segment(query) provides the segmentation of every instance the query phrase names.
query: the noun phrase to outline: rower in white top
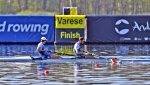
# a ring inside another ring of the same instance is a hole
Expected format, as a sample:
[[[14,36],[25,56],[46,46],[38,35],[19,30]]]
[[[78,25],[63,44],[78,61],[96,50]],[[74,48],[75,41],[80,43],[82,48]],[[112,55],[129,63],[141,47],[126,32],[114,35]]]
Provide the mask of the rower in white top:
[[[41,41],[38,45],[37,47],[37,51],[41,59],[51,58],[56,59],[61,57],[57,55],[54,54],[52,56],[49,51],[45,49],[44,44],[46,44],[47,40],[48,41],[45,37],[41,37]]]
[[[85,59],[83,58],[91,59],[100,58],[102,57],[92,55],[91,53],[87,52],[81,51],[81,46],[80,45],[84,44],[84,38],[82,37],[81,36],[78,40],[78,42],[76,42],[73,49],[74,55],[75,55],[77,59]]]

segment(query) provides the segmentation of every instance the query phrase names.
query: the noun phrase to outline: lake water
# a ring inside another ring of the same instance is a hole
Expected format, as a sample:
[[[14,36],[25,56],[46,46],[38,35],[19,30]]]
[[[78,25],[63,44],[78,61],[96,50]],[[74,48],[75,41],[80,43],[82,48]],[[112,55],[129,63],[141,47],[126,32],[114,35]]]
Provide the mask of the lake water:
[[[60,85],[73,84],[77,85],[84,84],[91,84],[96,85],[100,84],[117,85],[141,85],[145,84],[149,85],[150,83],[150,64],[133,64],[129,63],[123,64],[115,64],[103,63],[99,63],[98,62],[99,66],[95,66],[96,63],[60,63],[62,64],[54,63],[32,63],[34,62],[29,63],[25,62],[21,63],[13,62],[0,62],[0,85],[18,85],[22,84],[27,85],[31,84],[34,85],[45,85],[62,84]],[[143,55],[149,57],[150,52],[149,51],[150,45],[86,45],[82,47],[84,48],[82,49],[95,53],[99,55],[109,55],[116,56],[121,55],[126,56],[131,55],[138,56]],[[35,52],[36,46],[37,45],[0,45],[0,50],[1,48],[0,55],[2,57],[9,57],[19,55],[37,55],[36,50]],[[58,46],[47,45],[47,49],[68,52],[68,53],[72,53],[72,45],[56,45]],[[49,72],[49,74],[45,74],[45,70]]]
[[[94,53],[98,55],[102,55],[107,56],[107,55],[114,56],[126,56],[130,55],[141,56],[141,55],[148,56],[150,55],[150,45],[143,45],[145,44],[141,45],[118,45],[112,44],[108,44],[106,45],[86,45],[82,46],[82,50],[87,51]],[[36,48],[37,45],[7,45],[1,44],[0,47],[1,51],[0,52],[0,56],[4,56],[9,57],[7,56],[23,55],[37,55]],[[47,50],[54,50],[58,52],[73,53],[72,50],[73,52],[73,45],[47,45],[45,46]]]
[[[137,85],[150,84],[150,65],[146,64],[135,64],[137,65],[131,64],[126,64],[122,65],[116,64],[100,64],[99,62],[99,67],[95,67],[95,63],[88,64],[84,63],[66,63],[62,64],[52,63],[0,63],[0,84],[14,85],[26,84],[39,85],[47,85],[60,84],[64,85],[69,84],[73,84],[77,85],[84,84],[91,84],[96,85],[100,84],[123,85],[130,85],[135,84]],[[49,71],[49,74],[44,74],[45,70]]]

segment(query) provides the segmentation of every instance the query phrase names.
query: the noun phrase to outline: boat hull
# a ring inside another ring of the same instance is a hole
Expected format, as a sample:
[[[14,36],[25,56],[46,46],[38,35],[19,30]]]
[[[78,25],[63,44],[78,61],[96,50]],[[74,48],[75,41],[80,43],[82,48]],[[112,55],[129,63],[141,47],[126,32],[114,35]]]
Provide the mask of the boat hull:
[[[52,59],[38,60],[32,60],[32,59],[31,56],[18,56],[16,57],[2,58],[0,58],[0,62],[43,62],[58,63],[79,63],[77,62],[83,63],[81,62],[86,63],[113,63],[111,62],[110,61],[110,59],[114,56],[106,56],[106,57],[104,56],[102,57],[107,59],[75,59],[75,56],[61,56],[62,59]],[[150,59],[120,59],[116,59],[117,63],[150,63]],[[32,56],[32,57],[37,58],[39,57],[37,56]],[[117,56],[115,57],[117,58]]]

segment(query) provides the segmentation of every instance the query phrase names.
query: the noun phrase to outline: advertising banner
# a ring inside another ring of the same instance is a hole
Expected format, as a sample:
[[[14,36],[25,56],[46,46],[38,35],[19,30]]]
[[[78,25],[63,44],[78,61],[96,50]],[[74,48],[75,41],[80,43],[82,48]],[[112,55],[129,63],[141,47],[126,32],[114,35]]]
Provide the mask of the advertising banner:
[[[82,37],[80,36],[84,37],[85,20],[85,15],[56,15],[55,18],[55,26],[56,30],[55,28],[56,32],[55,30],[56,34],[55,39],[56,43],[73,43],[77,41],[79,37]]]
[[[87,16],[87,42],[91,42],[102,43],[109,42],[114,43],[119,42],[135,42],[133,43],[139,42],[143,43],[144,42],[150,42],[150,16]]]
[[[39,42],[41,37],[43,36],[47,38],[49,42],[54,42],[54,16],[0,16],[0,34],[1,34],[0,38],[0,42]]]

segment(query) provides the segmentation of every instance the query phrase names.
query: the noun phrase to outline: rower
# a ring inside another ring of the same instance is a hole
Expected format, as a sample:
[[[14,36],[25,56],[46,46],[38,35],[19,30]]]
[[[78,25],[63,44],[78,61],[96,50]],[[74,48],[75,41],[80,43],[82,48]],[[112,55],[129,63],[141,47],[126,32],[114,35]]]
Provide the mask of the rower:
[[[45,50],[44,43],[45,45],[48,40],[44,37],[41,37],[41,41],[38,45],[37,47],[37,51],[41,59],[52,58],[56,59],[60,58],[60,56],[53,54],[52,56],[48,50]]]
[[[85,52],[81,51],[81,49],[80,45],[84,44],[84,39],[85,38],[81,37],[77,40],[79,41],[74,44],[73,53],[74,51],[74,55],[77,57],[75,58],[82,59],[86,58],[91,59],[95,58],[96,57],[92,56]]]

